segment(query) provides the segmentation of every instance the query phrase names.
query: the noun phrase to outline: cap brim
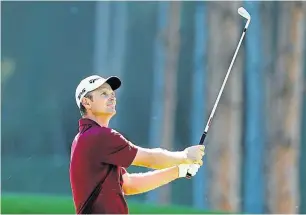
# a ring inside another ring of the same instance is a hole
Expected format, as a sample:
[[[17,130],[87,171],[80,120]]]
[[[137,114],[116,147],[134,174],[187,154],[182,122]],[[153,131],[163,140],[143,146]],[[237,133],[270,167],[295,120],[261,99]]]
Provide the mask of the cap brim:
[[[112,77],[107,78],[105,82],[109,84],[114,91],[118,89],[121,85],[121,81],[118,77],[114,76],[110,76]]]

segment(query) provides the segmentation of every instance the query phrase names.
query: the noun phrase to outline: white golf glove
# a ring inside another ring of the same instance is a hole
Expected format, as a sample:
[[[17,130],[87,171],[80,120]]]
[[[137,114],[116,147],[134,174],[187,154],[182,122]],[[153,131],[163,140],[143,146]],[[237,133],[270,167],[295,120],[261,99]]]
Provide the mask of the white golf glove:
[[[200,165],[198,164],[181,164],[178,166],[179,170],[179,178],[186,177],[187,173],[187,172],[191,174],[193,176],[195,176],[198,171],[198,170],[200,167]]]

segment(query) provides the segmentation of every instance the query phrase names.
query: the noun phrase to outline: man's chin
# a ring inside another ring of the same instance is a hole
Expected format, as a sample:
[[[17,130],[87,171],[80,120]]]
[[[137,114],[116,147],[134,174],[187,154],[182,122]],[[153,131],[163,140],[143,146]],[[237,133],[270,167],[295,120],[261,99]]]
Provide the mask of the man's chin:
[[[116,114],[116,110],[114,108],[113,110],[109,110],[108,113],[109,115],[114,116]]]
[[[108,111],[101,112],[97,112],[93,115],[100,116],[110,116],[111,117],[115,115],[116,114],[116,110],[106,110]]]

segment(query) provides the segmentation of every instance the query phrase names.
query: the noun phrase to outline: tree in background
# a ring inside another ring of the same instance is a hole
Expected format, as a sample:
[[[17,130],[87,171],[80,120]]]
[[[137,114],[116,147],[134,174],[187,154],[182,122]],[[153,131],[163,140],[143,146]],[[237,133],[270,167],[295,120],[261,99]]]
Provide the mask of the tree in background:
[[[300,131],[302,108],[303,78],[303,56],[305,24],[305,11],[305,2],[284,2],[278,5],[278,16],[276,46],[276,54],[275,69],[270,77],[268,86],[270,90],[267,101],[269,102],[268,111],[268,115],[270,123],[269,127],[269,142],[268,171],[268,178],[267,182],[268,190],[268,213],[299,213],[299,188],[298,175],[299,166],[298,162],[300,150],[300,139],[301,135]]]
[[[240,211],[240,149],[241,137],[242,99],[242,63],[241,58],[243,51],[237,57],[237,58],[219,104],[206,141],[210,143],[207,152],[210,182],[210,189],[208,197],[212,209],[228,211]],[[208,27],[209,31],[208,48],[209,52],[208,59],[208,80],[206,89],[208,94],[207,111],[207,116],[209,115],[217,96],[229,66],[240,37],[240,27],[241,17],[237,16],[237,9],[241,4],[238,2],[209,2],[208,19]]]
[[[166,57],[164,73],[165,75],[165,96],[163,134],[161,143],[163,148],[169,149],[173,149],[175,121],[176,106],[177,100],[177,85],[176,87],[177,79],[178,59],[179,55],[180,39],[180,26],[181,2],[171,2],[169,9],[169,16],[165,38],[165,43]],[[170,184],[160,190],[162,190],[160,199],[160,203],[167,204],[171,202]]]

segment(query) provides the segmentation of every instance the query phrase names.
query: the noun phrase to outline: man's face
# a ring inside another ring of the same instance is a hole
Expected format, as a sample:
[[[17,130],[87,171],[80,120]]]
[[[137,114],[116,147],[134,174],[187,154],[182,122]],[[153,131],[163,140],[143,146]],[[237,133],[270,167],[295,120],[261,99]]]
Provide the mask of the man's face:
[[[87,103],[89,104],[85,107],[88,109],[92,112],[92,114],[96,116],[107,115],[111,115],[111,116],[115,115],[116,111],[115,107],[116,105],[116,100],[115,93],[112,89],[109,84],[105,83],[95,90],[91,92],[92,98],[92,100],[86,98]]]

